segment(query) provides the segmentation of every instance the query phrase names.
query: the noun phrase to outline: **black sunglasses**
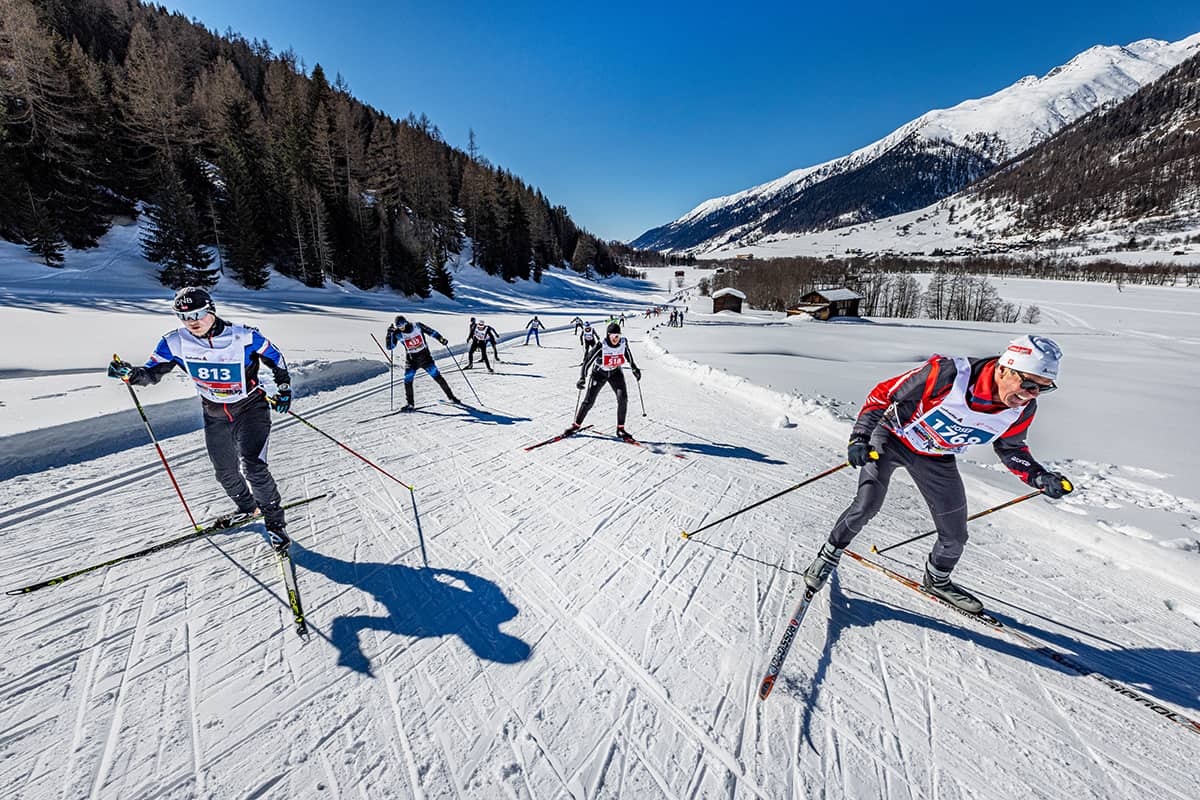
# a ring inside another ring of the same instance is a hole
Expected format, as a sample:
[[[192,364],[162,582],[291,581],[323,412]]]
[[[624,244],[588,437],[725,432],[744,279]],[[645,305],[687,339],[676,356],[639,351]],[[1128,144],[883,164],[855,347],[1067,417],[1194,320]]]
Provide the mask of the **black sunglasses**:
[[[1021,379],[1020,386],[1021,389],[1030,392],[1035,391],[1040,394],[1045,394],[1055,391],[1058,387],[1053,381],[1048,384],[1041,384],[1034,381],[1024,373],[1016,370],[1011,370]]]

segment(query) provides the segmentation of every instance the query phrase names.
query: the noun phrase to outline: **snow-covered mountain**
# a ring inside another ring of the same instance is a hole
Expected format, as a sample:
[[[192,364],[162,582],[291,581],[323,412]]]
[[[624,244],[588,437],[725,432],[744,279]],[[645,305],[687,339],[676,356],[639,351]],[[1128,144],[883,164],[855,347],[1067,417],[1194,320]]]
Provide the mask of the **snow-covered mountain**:
[[[1038,144],[1078,118],[1102,106],[1122,100],[1200,50],[1200,33],[1176,42],[1146,39],[1124,46],[1094,46],[1041,77],[1027,76],[997,93],[924,114],[880,140],[839,159],[793,171],[775,180],[729,196],[708,200],[675,221],[646,232],[632,242],[633,246],[676,252],[701,253],[748,244],[774,234],[831,229],[923,208],[965,187],[998,164]]]

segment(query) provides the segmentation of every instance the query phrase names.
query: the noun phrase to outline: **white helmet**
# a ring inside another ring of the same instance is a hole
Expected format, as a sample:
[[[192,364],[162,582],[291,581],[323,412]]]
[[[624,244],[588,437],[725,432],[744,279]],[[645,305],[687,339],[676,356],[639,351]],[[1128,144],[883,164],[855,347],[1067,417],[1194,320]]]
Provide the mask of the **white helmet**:
[[[999,365],[1021,372],[1036,375],[1053,380],[1057,379],[1062,350],[1052,339],[1038,335],[1025,335],[1013,340],[999,358]]]

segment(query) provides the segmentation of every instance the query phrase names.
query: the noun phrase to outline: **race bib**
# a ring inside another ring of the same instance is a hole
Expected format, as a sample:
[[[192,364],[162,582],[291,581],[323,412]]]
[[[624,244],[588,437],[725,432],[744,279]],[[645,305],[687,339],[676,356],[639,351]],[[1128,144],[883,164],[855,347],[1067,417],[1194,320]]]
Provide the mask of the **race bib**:
[[[608,369],[616,369],[621,367],[625,362],[625,356],[620,354],[612,355],[607,354],[603,356],[603,366]]]
[[[188,366],[191,377],[201,388],[206,390],[214,397],[229,397],[238,395],[243,392],[243,366],[239,363],[206,363],[189,361]]]
[[[956,420],[942,409],[935,409],[921,419],[915,427],[914,432],[922,438],[931,448],[948,452],[958,451],[968,446],[987,443],[996,437],[995,433],[984,429],[973,427]]]
[[[418,333],[410,337],[405,337],[403,341],[405,348],[409,351],[416,351],[422,349],[425,345],[423,336],[419,333]]]

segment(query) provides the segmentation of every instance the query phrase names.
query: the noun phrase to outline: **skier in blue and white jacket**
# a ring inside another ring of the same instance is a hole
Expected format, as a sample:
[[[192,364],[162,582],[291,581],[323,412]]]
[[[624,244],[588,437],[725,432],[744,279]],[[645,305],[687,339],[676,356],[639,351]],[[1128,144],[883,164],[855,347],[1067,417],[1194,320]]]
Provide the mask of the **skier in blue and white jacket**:
[[[165,333],[143,367],[114,358],[108,368],[108,376],[138,386],[153,385],[177,366],[188,372],[201,399],[206,446],[217,479],[242,515],[252,515],[257,508],[263,515],[272,545],[281,551],[290,544],[278,489],[267,465],[267,445],[271,426],[270,407],[283,414],[289,410],[292,399],[289,370],[281,352],[255,328],[228,322],[216,316],[212,297],[204,288],[186,287],[176,292],[172,308],[184,327]],[[260,364],[272,371],[277,390],[269,400],[258,379]]]

